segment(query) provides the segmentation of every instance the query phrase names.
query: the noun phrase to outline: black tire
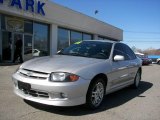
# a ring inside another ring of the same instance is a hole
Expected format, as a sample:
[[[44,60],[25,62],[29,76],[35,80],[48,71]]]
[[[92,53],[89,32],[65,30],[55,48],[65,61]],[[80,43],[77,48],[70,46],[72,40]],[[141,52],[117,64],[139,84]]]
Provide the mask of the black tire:
[[[160,61],[156,62],[159,64],[157,65],[160,65]]]
[[[104,80],[102,78],[98,78],[96,79],[92,82],[91,83],[88,90],[86,98],[86,104],[89,109],[95,109],[99,107],[101,105],[104,98],[105,92],[105,88],[106,90],[105,85],[106,87]]]
[[[136,89],[140,86],[139,85],[141,80],[141,72],[142,71],[138,70],[135,77],[134,82],[135,83],[131,86]]]

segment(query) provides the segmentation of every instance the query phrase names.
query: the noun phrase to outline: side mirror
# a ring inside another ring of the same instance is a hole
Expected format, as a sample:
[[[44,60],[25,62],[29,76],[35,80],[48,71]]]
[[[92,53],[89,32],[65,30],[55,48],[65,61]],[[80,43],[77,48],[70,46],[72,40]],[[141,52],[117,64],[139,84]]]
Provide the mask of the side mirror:
[[[124,56],[120,55],[115,55],[114,57],[114,61],[123,61],[124,60]]]

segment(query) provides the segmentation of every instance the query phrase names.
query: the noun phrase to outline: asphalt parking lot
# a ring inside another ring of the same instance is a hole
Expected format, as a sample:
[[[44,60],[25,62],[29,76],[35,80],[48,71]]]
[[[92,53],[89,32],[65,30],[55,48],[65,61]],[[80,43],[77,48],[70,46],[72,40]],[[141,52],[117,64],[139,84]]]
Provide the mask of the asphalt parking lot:
[[[136,90],[131,88],[126,88],[119,91],[106,96],[103,105],[99,109],[92,111],[87,109],[83,106],[69,107],[58,107],[48,106],[31,102],[25,101],[19,97],[14,94],[13,91],[11,76],[18,66],[19,65],[4,66],[0,66],[0,120],[160,120],[160,65],[153,64],[148,66],[143,66],[143,71],[142,80],[139,89]]]

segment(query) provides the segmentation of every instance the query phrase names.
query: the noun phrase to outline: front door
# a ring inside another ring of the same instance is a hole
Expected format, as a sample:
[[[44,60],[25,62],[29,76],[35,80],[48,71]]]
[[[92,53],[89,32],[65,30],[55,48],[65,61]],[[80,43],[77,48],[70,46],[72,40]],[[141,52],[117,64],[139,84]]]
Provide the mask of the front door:
[[[128,81],[129,76],[128,69],[128,63],[130,62],[126,61],[118,61],[114,62],[113,60],[112,67],[112,71],[111,75],[112,73],[112,78],[111,87],[114,88],[118,87],[122,85],[124,85],[124,83]]]
[[[23,60],[23,34],[19,33],[13,33],[13,42],[12,55],[12,60],[18,61],[19,62],[20,61],[20,57],[22,57]]]
[[[14,61],[15,58],[17,58],[15,62],[19,62],[20,59],[19,54],[17,57],[17,47],[21,48],[22,49],[18,49],[22,56],[23,61],[25,61],[31,59],[33,55],[33,50],[32,45],[33,47],[32,38],[33,38],[32,35],[30,35],[19,33],[4,31],[2,33],[2,60],[5,62],[10,62]],[[22,42],[22,44],[20,44],[19,45],[18,40],[21,40]]]
[[[13,46],[12,33],[11,32],[3,31],[2,34],[2,60],[5,61],[11,61],[12,59],[12,50]]]
[[[2,60],[6,62],[10,62],[13,61],[16,56],[17,52],[16,54],[16,47],[18,47],[18,46],[22,48],[20,52],[23,53],[23,34],[18,33],[14,33],[6,31],[3,31],[2,34]],[[18,39],[20,39],[22,42],[21,46],[17,44]]]
[[[21,48],[22,52],[21,50],[23,61],[24,61],[28,60],[32,58],[32,52],[33,54],[32,47],[32,35],[28,35],[24,34],[14,33],[13,37],[14,35],[14,43],[16,47],[17,37],[21,39],[22,39],[22,50]],[[15,54],[13,57],[14,59]],[[14,53],[16,53],[15,51]]]

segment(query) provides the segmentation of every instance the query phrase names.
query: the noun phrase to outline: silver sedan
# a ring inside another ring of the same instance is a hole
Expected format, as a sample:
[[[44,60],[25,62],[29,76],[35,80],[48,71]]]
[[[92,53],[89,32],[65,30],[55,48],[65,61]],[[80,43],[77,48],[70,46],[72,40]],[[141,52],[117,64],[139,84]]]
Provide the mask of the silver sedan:
[[[13,75],[12,78],[14,85],[14,92],[19,96],[26,100],[33,101],[39,103],[56,106],[73,106],[77,105],[84,104],[93,109],[99,107],[102,103],[104,96],[105,95],[131,85],[136,88],[138,87],[141,79],[142,69],[141,70],[142,61],[136,57],[132,50],[126,45],[122,43],[103,40],[90,40],[86,41],[81,41],[74,44],[60,51],[55,55],[51,56],[36,58],[28,61],[22,64]]]

